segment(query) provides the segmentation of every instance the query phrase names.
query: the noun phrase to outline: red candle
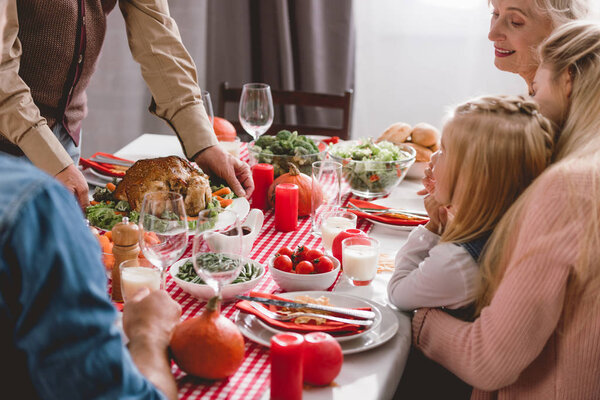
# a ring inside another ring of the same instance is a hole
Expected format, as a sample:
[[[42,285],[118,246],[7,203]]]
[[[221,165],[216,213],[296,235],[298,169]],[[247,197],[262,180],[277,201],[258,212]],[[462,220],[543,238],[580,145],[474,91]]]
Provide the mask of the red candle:
[[[274,169],[272,164],[259,163],[252,167],[252,172],[255,188],[252,197],[252,207],[264,210],[268,207],[267,194],[268,190],[274,179]]]
[[[293,231],[297,229],[298,219],[298,200],[299,194],[297,185],[289,183],[281,183],[275,187],[275,226],[276,230],[284,232]]]
[[[271,364],[271,391],[270,395],[272,400],[302,400],[303,376],[303,348],[304,340],[303,336],[297,333],[282,333],[276,335],[271,338],[270,356]]]

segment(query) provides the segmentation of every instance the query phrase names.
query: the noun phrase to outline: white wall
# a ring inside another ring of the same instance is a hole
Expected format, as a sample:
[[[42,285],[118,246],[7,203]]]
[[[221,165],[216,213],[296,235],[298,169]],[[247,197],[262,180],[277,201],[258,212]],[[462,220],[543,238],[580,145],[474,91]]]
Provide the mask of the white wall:
[[[493,65],[494,55],[493,45],[487,38],[490,15],[486,0],[354,0],[354,7],[357,33],[356,82],[353,115],[353,137],[376,136],[392,123],[402,121],[413,125],[420,122],[427,122],[440,128],[443,118],[449,107],[475,96],[485,94],[527,94],[526,83],[517,75],[497,70]]]

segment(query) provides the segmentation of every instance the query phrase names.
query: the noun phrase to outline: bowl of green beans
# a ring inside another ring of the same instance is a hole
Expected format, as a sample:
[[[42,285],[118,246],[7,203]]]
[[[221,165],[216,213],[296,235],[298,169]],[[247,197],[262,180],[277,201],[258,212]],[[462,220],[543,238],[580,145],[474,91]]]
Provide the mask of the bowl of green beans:
[[[214,290],[209,286],[199,277],[194,269],[192,257],[180,260],[171,266],[169,270],[170,276],[181,289],[200,300],[207,300],[214,296]],[[228,301],[235,300],[235,296],[249,292],[256,286],[265,274],[265,268],[259,263],[251,259],[241,256],[240,261],[242,265],[240,272],[236,279],[232,282],[223,286],[222,291],[223,302]],[[208,264],[214,263],[217,259],[213,253],[205,253],[196,255]]]

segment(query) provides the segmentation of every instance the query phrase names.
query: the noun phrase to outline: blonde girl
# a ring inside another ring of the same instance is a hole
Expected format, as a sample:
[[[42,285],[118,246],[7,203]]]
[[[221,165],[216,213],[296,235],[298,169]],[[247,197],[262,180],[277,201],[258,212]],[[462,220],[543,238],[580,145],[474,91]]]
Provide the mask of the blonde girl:
[[[536,103],[517,96],[480,97],[458,106],[444,127],[441,148],[432,159],[435,190],[424,200],[431,220],[428,224],[413,231],[405,244],[397,253],[394,273],[388,285],[390,301],[400,309],[407,310],[423,307],[445,307],[449,309],[459,309],[472,303],[476,296],[479,273],[478,261],[486,241],[500,219],[526,187],[546,168],[551,159],[553,139],[551,123],[539,113]],[[450,205],[453,217],[448,221],[446,211]]]
[[[600,399],[600,301],[598,297],[600,283],[600,24],[589,22],[573,22],[560,27],[541,45],[541,65],[533,82],[534,98],[540,105],[540,110],[562,128],[556,147],[555,162],[531,185],[511,208],[494,231],[482,261],[483,285],[478,301],[479,317],[471,323],[458,320],[442,312],[430,309],[419,309],[413,317],[413,343],[428,356],[474,387],[472,398],[585,399]]]

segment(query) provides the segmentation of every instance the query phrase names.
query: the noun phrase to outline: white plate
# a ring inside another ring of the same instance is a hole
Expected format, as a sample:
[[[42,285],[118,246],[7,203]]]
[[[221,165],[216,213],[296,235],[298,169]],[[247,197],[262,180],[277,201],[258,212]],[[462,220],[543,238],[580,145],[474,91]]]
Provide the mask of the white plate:
[[[393,337],[397,333],[399,326],[397,317],[391,309],[378,303],[366,299],[362,299],[370,305],[373,309],[377,309],[381,314],[381,322],[377,328],[369,329],[369,333],[351,340],[345,341],[340,343],[343,354],[351,354],[366,351],[381,345],[385,343]],[[253,315],[239,312],[234,321],[244,336],[250,340],[263,346],[270,347],[270,338],[276,334],[269,330],[264,329],[258,318]],[[325,295],[333,295],[333,292],[311,292],[314,293],[322,293]]]
[[[369,221],[378,226],[381,226],[387,229],[393,230],[396,231],[411,231],[419,225],[398,225],[390,224],[375,220],[367,218]]]
[[[112,181],[112,178],[98,173],[91,168],[84,169],[82,172],[88,184],[95,186],[105,186],[107,183]]]
[[[361,308],[370,307],[371,309],[376,315],[371,326],[361,332],[351,335],[341,336],[331,335],[339,342],[343,342],[355,339],[362,336],[379,327],[382,319],[382,315],[378,308],[374,306],[373,302],[357,297],[343,294],[339,294],[332,292],[302,291],[304,292],[290,292],[276,295],[291,300],[300,295],[307,295],[316,298],[322,296],[328,297],[332,305],[341,307],[352,308]],[[286,330],[276,328],[257,318],[258,322],[265,328],[272,331],[276,334],[286,332]]]
[[[201,300],[207,300],[214,296],[214,291],[208,285],[188,282],[180,279],[176,277],[180,267],[192,257],[180,260],[179,260],[170,267],[169,272],[172,278],[181,289],[187,293]],[[248,292],[254,288],[264,276],[265,270],[264,266],[253,260],[248,258],[243,258],[243,263],[252,263],[261,269],[259,276],[249,281],[240,283],[224,285],[222,289],[222,296],[224,301],[233,300],[237,296]]]

